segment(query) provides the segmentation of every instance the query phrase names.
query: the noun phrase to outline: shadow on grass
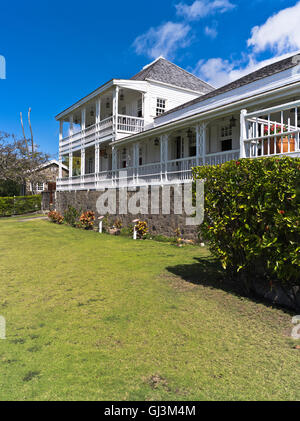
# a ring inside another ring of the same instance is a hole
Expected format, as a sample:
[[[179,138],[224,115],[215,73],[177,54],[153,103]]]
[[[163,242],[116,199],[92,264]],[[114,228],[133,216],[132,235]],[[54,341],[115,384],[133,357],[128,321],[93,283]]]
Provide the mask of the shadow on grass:
[[[169,272],[194,285],[201,285],[208,288],[222,290],[240,298],[247,298],[256,303],[260,303],[266,306],[280,309],[289,314],[294,314],[291,310],[285,307],[273,303],[251,292],[246,291],[242,283],[240,282],[233,276],[223,269],[219,261],[213,258],[205,257],[207,258],[195,258],[193,259],[197,262],[191,264],[171,266],[166,268]]]
[[[232,294],[240,296],[244,294],[244,292],[240,285],[236,282],[234,282],[216,259],[215,258],[204,258],[193,258],[196,262],[192,264],[178,265],[166,268],[169,272],[181,278],[187,282],[197,285],[201,285],[207,287],[215,289],[221,289]]]

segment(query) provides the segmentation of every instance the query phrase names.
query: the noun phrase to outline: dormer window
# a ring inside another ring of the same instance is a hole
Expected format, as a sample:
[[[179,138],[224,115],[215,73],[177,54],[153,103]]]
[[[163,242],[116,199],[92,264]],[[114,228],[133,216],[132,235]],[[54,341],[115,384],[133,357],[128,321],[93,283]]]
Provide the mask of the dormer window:
[[[156,111],[156,116],[159,116],[163,114],[166,110],[166,101],[165,99],[157,98]]]

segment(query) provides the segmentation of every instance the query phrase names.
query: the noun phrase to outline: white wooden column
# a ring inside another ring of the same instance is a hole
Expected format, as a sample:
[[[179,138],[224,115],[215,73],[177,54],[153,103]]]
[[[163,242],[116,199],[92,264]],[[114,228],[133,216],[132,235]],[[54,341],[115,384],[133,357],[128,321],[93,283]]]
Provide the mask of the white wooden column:
[[[118,110],[119,92],[119,86],[115,86],[115,88],[113,91],[113,110],[114,128],[114,132],[115,140],[117,139],[118,123]]]
[[[74,131],[73,126],[73,115],[70,115],[69,120],[69,136],[71,137],[73,134],[73,129]]]
[[[112,150],[112,180],[113,184],[115,184],[115,180],[117,176],[117,150],[113,145]]]
[[[165,178],[167,182],[168,180],[168,168],[169,146],[169,136],[167,133],[165,136],[164,134],[165,148]]]
[[[163,180],[163,175],[165,167],[165,144],[164,137],[162,134],[160,137],[160,158],[161,176],[161,183]]]
[[[133,146],[133,158],[134,176],[136,177],[136,181],[138,180],[139,172],[138,168],[139,166],[139,143],[135,143]]]
[[[69,178],[72,178],[73,164],[73,154],[71,151],[69,154]]]
[[[82,108],[81,113],[81,133],[82,131],[81,144],[85,143],[84,142],[84,136],[86,121],[86,108]]]
[[[202,165],[205,165],[206,161],[206,137],[207,127],[207,123],[202,123],[200,127],[200,147],[202,154]]]
[[[247,111],[248,110],[245,109],[241,110],[240,119],[240,158],[245,158],[246,156],[245,141],[247,138],[247,128],[246,124],[247,124],[245,117],[246,113],[247,115]]]
[[[201,165],[200,164],[202,160],[202,155],[201,140],[200,127],[198,124],[195,128],[196,134],[196,161],[197,165]]]
[[[145,92],[143,96],[143,114],[145,125],[146,125],[151,122],[150,118],[151,114],[151,98],[150,93],[146,92]]]
[[[62,177],[62,157],[60,154],[59,159],[59,174],[58,178],[61,179]]]
[[[99,148],[99,143],[96,143],[95,146],[95,172],[96,174],[100,172],[100,165],[99,152],[100,146]]]
[[[60,123],[59,134],[59,142],[61,142],[63,138],[63,120],[60,120],[59,125]]]
[[[101,119],[101,100],[100,98],[96,100],[96,125],[98,125],[100,123]]]
[[[168,147],[169,137],[167,134],[165,135],[160,136],[160,151],[161,171],[161,181],[163,181],[164,177],[167,181],[167,173],[168,167],[167,163],[168,159]]]
[[[82,178],[85,174],[85,150],[83,147],[81,150],[81,176]]]

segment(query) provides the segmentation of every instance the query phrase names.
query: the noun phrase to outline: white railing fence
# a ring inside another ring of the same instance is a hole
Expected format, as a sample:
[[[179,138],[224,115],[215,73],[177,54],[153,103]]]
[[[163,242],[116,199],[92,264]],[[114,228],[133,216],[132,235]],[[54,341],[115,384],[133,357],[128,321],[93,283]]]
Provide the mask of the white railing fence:
[[[197,165],[197,161],[196,157],[190,157],[192,158],[179,159],[167,161],[165,165],[166,169],[165,174],[166,180],[170,181],[177,180],[183,181],[190,180],[192,177],[192,173],[191,169]]]
[[[144,130],[144,119],[142,118],[134,117],[123,115],[118,115],[118,119],[117,130],[120,131],[132,133],[140,132]]]
[[[219,165],[232,160],[238,160],[240,156],[240,152],[238,148],[237,150],[233,150],[222,152],[211,154],[206,155],[205,161],[205,165]]]
[[[115,116],[111,116],[107,118],[87,127],[83,130],[79,130],[79,131],[60,140],[59,144],[61,153],[68,151],[70,147],[75,148],[83,144],[89,144],[93,142],[97,139],[100,139],[113,133],[116,120]],[[136,133],[140,132],[144,130],[144,119],[142,118],[135,117],[123,115],[118,115],[117,120],[117,130],[121,132],[132,133]]]
[[[300,101],[293,102],[270,108],[253,112],[254,113],[241,112],[241,149],[246,157],[252,158],[262,156],[268,156],[294,153],[300,151],[300,130],[299,126],[300,120]]]
[[[178,183],[183,183],[192,179],[192,167],[203,164],[203,158],[189,157],[184,159],[169,160],[165,162],[157,162],[144,164],[137,167],[129,167],[122,169],[104,171],[94,174],[87,174],[82,176],[59,179],[57,181],[57,191],[80,190],[84,190],[88,189],[93,190],[104,188],[127,186],[156,185]],[[230,160],[239,158],[239,150],[224,152],[206,155],[205,160],[205,165],[218,165]]]

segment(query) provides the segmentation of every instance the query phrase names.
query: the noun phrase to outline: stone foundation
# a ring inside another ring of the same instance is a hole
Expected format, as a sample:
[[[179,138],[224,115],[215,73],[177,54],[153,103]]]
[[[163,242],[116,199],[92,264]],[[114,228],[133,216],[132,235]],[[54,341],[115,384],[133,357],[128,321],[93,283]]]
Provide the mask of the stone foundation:
[[[40,194],[42,194],[42,198],[41,205],[43,211],[45,211],[54,210],[56,205],[55,206],[56,198],[56,192],[52,192],[52,193],[48,191],[45,191]],[[52,197],[52,202],[51,200]]]
[[[112,223],[117,219],[121,220],[123,227],[130,225],[134,219],[140,219],[147,222],[151,234],[171,237],[175,237],[175,230],[179,227],[181,234],[181,238],[197,240],[198,238],[196,226],[190,226],[186,225],[186,220],[187,216],[184,211],[181,215],[174,214],[174,188],[170,186],[170,214],[163,214],[166,213],[162,208],[162,187],[157,187],[159,190],[160,198],[158,206],[154,215],[151,211],[151,191],[149,188],[148,197],[148,212],[124,215],[120,214],[120,192],[117,188],[116,205],[116,213],[109,215],[109,219]],[[68,192],[56,192],[56,210],[63,214],[70,204],[79,211],[91,210],[95,212],[97,224],[99,215],[96,206],[97,201],[102,192],[94,191],[72,191]],[[135,194],[140,191],[138,187],[136,191],[127,191],[127,201]],[[178,208],[178,200],[176,205]],[[183,202],[182,209],[184,209]]]

